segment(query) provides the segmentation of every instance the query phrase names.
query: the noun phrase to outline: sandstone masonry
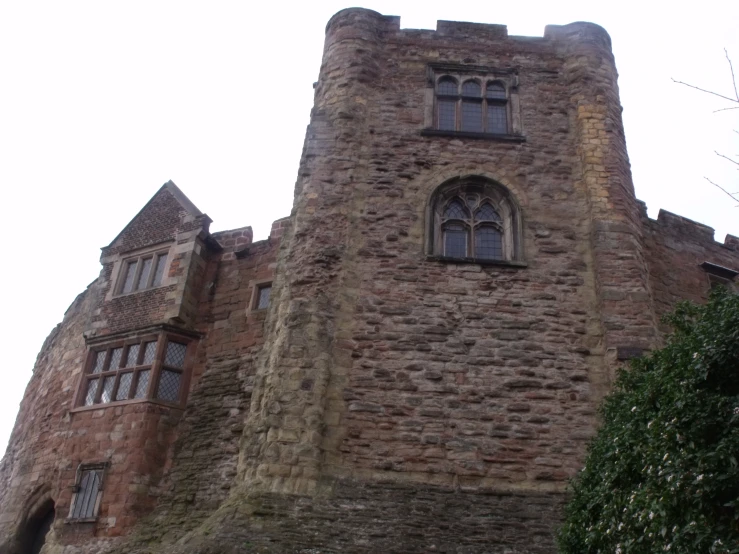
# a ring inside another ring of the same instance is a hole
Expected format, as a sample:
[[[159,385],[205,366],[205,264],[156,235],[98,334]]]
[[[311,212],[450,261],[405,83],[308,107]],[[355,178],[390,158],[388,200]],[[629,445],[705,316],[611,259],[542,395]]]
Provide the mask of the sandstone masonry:
[[[399,18],[348,8],[329,20],[322,64],[298,176],[293,214],[274,223],[269,239],[253,243],[250,227],[210,234],[208,219],[169,181],[101,254],[101,275],[74,302],[42,347],[0,470],[0,553],[454,552],[551,553],[568,481],[577,471],[596,425],[596,409],[620,363],[659,345],[663,331],[658,319],[681,299],[703,301],[716,283],[730,286],[739,269],[739,237],[715,243],[712,229],[663,211],[654,222],[634,195],[609,36],[590,22],[548,27],[541,38],[508,36],[505,26],[440,21],[436,31],[400,29]]]

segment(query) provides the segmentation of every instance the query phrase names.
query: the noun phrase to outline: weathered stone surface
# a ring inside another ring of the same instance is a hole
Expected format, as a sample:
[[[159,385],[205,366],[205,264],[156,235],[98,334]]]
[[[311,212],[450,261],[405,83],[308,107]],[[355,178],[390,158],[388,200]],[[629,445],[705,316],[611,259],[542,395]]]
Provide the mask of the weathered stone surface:
[[[275,223],[269,240],[253,243],[250,227],[210,235],[209,219],[168,183],[103,253],[101,276],[77,299],[42,348],[0,471],[0,550],[15,554],[52,504],[57,518],[43,553],[412,552],[550,553],[568,479],[575,475],[597,424],[596,408],[626,352],[643,352],[659,344],[661,329],[656,321],[680,299],[705,300],[712,282],[702,262],[739,269],[739,238],[716,244],[709,228],[664,212],[653,222],[633,193],[609,37],[601,27],[586,23],[548,27],[543,38],[508,37],[504,26],[440,21],[437,31],[400,29],[398,19],[359,8],[341,11],[328,23],[324,56],[300,166],[293,215]],[[91,341],[145,332],[154,325],[187,334],[197,346],[185,372],[186,396],[180,405],[140,400],[81,408],[79,390]],[[474,263],[429,255],[430,201],[440,185],[468,176],[506,188],[521,212],[520,258],[503,263]],[[517,137],[448,136],[425,128],[430,111],[429,64],[481,67],[516,75]],[[163,286],[128,295],[114,294],[118,268],[129,253],[168,245],[171,256]],[[79,464],[108,462],[98,517],[91,522],[67,521]],[[258,289],[272,282],[269,310],[256,310]]]

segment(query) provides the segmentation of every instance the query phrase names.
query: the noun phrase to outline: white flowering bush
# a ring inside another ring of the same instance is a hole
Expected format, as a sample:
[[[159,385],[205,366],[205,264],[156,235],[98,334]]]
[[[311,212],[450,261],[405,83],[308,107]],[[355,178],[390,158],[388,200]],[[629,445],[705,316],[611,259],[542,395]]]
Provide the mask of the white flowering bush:
[[[620,372],[612,392],[602,406],[602,426],[590,447],[584,468],[572,484],[572,495],[558,539],[560,552],[564,554],[652,554],[662,552],[686,554],[739,554],[739,296],[719,289],[704,307],[683,303],[666,320],[674,330],[665,347],[631,363],[630,367]]]

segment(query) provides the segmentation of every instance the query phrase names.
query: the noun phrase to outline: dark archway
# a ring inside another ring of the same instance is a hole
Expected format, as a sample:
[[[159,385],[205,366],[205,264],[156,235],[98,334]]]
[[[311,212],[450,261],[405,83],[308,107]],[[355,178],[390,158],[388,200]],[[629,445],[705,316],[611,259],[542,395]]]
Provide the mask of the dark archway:
[[[52,500],[46,500],[28,519],[18,538],[16,552],[26,554],[39,554],[46,541],[46,537],[53,524],[55,516],[55,507]]]

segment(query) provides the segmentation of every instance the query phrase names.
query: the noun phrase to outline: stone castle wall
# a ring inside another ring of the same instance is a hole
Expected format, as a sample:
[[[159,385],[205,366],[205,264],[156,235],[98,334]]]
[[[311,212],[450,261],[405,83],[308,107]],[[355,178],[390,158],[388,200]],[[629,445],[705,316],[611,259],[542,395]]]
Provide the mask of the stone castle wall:
[[[140,552],[445,552],[550,553],[569,478],[576,474],[597,424],[596,410],[616,368],[628,358],[660,344],[660,317],[680,299],[705,300],[712,282],[702,263],[739,268],[738,238],[716,243],[709,228],[664,212],[653,222],[633,194],[610,39],[601,27],[587,23],[548,27],[543,38],[509,37],[504,26],[440,21],[436,31],[400,29],[399,20],[359,8],[338,12],[327,25],[325,49],[297,181],[293,214],[275,223],[269,240],[253,243],[250,227],[210,235],[209,219],[168,183],[103,253],[101,278],[79,297],[42,349],[0,472],[0,551],[14,552],[44,503],[54,502],[57,518],[44,553]],[[90,345],[155,326],[185,334],[196,344],[187,373],[188,394],[180,406],[145,401],[82,409],[75,405]],[[516,263],[466,263],[442,259],[429,251],[430,202],[439,186],[469,176],[505,187],[521,211],[520,258]],[[429,84],[429,64],[490,68],[515,77],[514,114],[518,137],[474,137],[436,133],[428,127],[433,91]],[[171,260],[165,286],[125,297],[111,293],[125,255],[170,243]],[[99,517],[92,523],[66,522],[77,465],[103,459],[109,461]],[[254,310],[257,288],[273,283],[269,310]]]

